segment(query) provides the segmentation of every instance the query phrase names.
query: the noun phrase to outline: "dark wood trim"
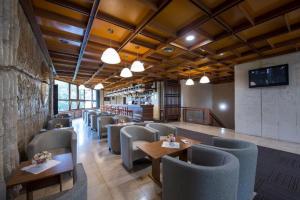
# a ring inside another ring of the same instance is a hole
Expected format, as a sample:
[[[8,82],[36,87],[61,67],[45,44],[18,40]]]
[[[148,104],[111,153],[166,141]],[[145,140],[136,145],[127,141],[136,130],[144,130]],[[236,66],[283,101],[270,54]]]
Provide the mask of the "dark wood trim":
[[[100,0],[95,0],[92,7],[89,18],[86,30],[85,31],[82,44],[81,45],[80,52],[79,54],[77,63],[75,71],[73,78],[73,81],[77,80],[76,79],[76,77],[80,67],[81,61],[83,57],[84,52],[87,45],[91,30],[94,20],[98,10],[98,8],[100,4]]]

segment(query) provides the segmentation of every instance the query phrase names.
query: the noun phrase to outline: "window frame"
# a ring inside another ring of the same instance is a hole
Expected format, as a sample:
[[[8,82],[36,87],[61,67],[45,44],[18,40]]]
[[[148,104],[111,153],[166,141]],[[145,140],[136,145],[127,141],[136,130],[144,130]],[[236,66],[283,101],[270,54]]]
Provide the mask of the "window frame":
[[[61,101],[65,101],[68,102],[69,107],[68,110],[60,111],[58,112],[64,112],[68,111],[81,110],[86,108],[85,106],[87,101],[91,102],[91,108],[95,108],[97,107],[96,100],[96,96],[94,99],[94,95],[97,95],[94,89],[89,88],[85,89],[83,89],[83,99],[80,98],[80,90],[78,85],[74,84],[59,80],[55,80],[54,83],[55,85],[55,81],[60,81],[68,84],[68,92],[69,98],[67,99],[58,99],[58,104],[60,100]],[[72,98],[71,97],[71,85],[75,85],[76,87],[76,99]],[[91,93],[91,99],[86,99],[86,90],[89,89]],[[76,102],[77,104],[76,108],[74,109],[72,109],[72,102]],[[80,104],[82,104],[83,102],[84,108],[80,108]],[[59,93],[59,87],[58,89],[58,95]],[[95,106],[92,105],[96,104],[95,105]]]

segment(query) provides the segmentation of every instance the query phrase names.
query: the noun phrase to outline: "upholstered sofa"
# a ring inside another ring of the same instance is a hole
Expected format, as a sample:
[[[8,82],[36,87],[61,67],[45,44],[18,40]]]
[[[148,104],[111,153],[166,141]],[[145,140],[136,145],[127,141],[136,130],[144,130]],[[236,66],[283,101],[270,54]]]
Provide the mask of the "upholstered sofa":
[[[239,171],[239,162],[237,158],[231,154],[223,151],[208,147],[202,146],[192,146],[191,149],[192,155],[191,164],[173,157],[165,156],[162,159],[163,172],[162,193],[162,199],[165,200],[230,200],[237,200],[237,195]]]
[[[133,167],[133,161],[143,158],[146,156],[137,146],[141,144],[149,142],[153,142],[156,140],[157,136],[157,131],[141,126],[136,125],[133,125],[124,127],[120,130],[121,154],[123,164],[127,170],[131,170]]]
[[[32,159],[35,154],[45,150],[50,152],[54,155],[65,153],[72,153],[73,160],[74,166],[76,165],[77,161],[77,135],[73,128],[64,128],[60,129],[55,129],[51,130],[35,135],[34,137],[28,145],[27,150],[27,155],[28,159]]]

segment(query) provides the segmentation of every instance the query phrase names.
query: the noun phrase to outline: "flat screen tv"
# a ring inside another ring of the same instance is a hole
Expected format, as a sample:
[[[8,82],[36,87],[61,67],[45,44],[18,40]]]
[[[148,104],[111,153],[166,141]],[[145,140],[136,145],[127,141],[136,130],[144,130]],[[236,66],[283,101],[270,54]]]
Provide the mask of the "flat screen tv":
[[[288,64],[283,64],[281,65],[273,66],[251,70],[250,69],[248,73],[249,75],[249,88],[262,87],[275,86],[284,85],[288,85],[289,83],[289,79]]]

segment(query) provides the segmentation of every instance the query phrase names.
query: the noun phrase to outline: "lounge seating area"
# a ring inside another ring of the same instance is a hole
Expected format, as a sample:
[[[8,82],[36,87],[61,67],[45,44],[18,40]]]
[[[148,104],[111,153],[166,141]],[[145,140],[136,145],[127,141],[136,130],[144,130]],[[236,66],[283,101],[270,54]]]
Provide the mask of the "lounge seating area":
[[[253,200],[300,200],[300,16],[300,0],[126,0],[0,0],[0,200]]]

